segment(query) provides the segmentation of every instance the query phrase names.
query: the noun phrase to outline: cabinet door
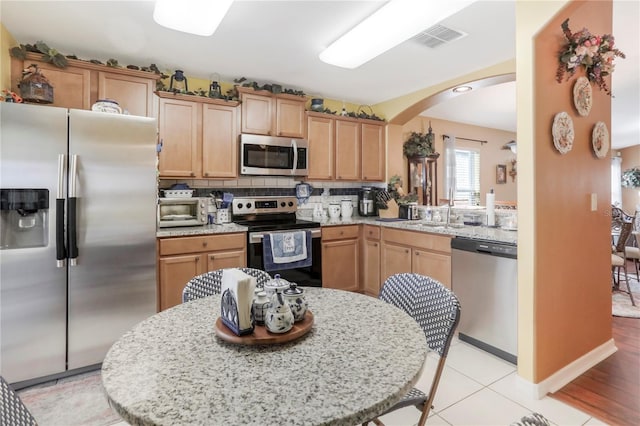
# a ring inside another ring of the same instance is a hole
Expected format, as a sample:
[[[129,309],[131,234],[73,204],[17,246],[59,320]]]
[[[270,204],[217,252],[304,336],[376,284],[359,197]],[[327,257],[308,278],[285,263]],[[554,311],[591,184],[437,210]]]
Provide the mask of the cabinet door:
[[[351,121],[335,120],[335,131],[335,178],[338,180],[360,180],[360,127],[359,122]]]
[[[385,181],[385,168],[386,162],[384,126],[366,123],[362,123],[361,126],[362,181]]]
[[[42,73],[48,80],[53,87],[53,103],[47,105],[66,108],[83,109],[91,109],[90,90],[91,86],[90,79],[90,71],[83,69],[70,66],[62,69],[48,63],[28,59],[22,62],[18,62],[18,66],[22,65],[23,70],[32,64],[36,64]],[[17,84],[20,80],[20,74],[16,74],[12,79],[16,85],[12,88],[16,93],[20,93]]]
[[[381,248],[381,284],[390,276],[397,273],[403,273],[412,272],[412,260],[411,249],[410,247],[383,242]]]
[[[272,135],[272,125],[274,114],[274,107],[273,98],[266,96],[247,93],[241,93],[242,111],[242,133],[258,134],[265,135]]]
[[[200,135],[198,134],[199,122],[199,110],[200,104],[192,102],[160,98],[159,103],[159,124],[160,138],[162,142],[162,150],[159,155],[159,167],[160,175],[164,177],[196,177],[199,171],[197,158],[198,154],[198,147]]]
[[[153,93],[155,86],[155,80],[131,76],[102,72],[98,72],[98,99],[112,99],[118,102],[123,111],[127,111],[132,115],[153,117]]]
[[[237,178],[238,157],[237,128],[237,108],[207,104],[203,104],[202,127],[202,176],[206,178]]]
[[[329,241],[322,243],[322,277],[323,287],[352,291],[359,291],[359,261],[358,239],[346,239],[344,240]]]
[[[227,268],[246,267],[246,249],[239,249],[237,250],[233,250],[210,253],[207,256],[207,270],[210,271]]]
[[[335,121],[331,118],[323,117],[308,116],[307,124],[309,149],[308,154],[309,161],[308,168],[308,180],[319,179],[332,179],[334,175],[334,171],[333,167],[334,161],[334,125]]]
[[[159,302],[160,310],[164,310],[181,303],[182,299],[182,292],[187,282],[192,278],[204,272],[205,260],[203,255],[199,254],[193,255],[186,255],[166,257],[159,259],[159,279],[160,285],[159,296],[160,300]]]
[[[363,264],[363,289],[365,294],[375,297],[378,297],[381,288],[380,275],[380,243],[376,240],[365,239],[364,243]]]
[[[299,138],[304,138],[304,126],[305,102],[304,98],[294,100],[290,99],[276,98],[276,136]]]
[[[417,249],[413,249],[413,254],[412,271],[415,273],[428,276],[440,282],[448,288],[451,288],[451,257],[448,255],[425,251]]]

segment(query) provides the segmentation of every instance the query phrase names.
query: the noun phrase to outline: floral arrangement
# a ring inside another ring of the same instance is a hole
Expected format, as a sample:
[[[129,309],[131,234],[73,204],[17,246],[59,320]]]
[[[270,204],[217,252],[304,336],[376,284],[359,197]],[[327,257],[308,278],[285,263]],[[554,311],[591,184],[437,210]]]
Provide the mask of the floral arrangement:
[[[632,188],[640,188],[640,167],[634,167],[624,171],[622,175],[621,183],[623,187]]]
[[[434,144],[435,135],[432,133],[431,123],[429,123],[429,129],[428,133],[411,132],[409,138],[403,143],[403,153],[407,158],[416,156],[421,157],[425,157],[435,153]]]
[[[614,39],[613,35],[607,34],[600,36],[593,35],[585,28],[573,34],[569,29],[568,18],[561,25],[567,43],[562,49],[559,54],[559,63],[556,74],[556,80],[559,84],[566,72],[569,79],[580,66],[584,66],[588,80],[594,83],[602,90],[611,96],[611,92],[603,78],[612,73],[614,69],[614,65],[613,61],[615,57],[626,58],[625,54],[618,49],[614,47]]]

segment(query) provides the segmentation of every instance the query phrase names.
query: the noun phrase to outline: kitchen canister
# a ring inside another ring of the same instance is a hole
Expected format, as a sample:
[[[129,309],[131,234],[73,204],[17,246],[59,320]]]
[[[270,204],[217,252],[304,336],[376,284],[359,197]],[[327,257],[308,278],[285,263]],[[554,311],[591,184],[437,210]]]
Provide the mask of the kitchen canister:
[[[255,297],[253,303],[254,316],[256,323],[263,326],[267,309],[270,302],[266,292],[260,288],[256,289]]]
[[[342,200],[340,205],[342,218],[351,218],[353,213],[353,205],[351,201],[352,200],[347,199],[343,200]]]
[[[328,208],[328,213],[330,218],[335,219],[339,218],[341,213],[341,209],[340,204],[335,203],[331,203]]]
[[[283,293],[285,301],[288,303],[294,317],[294,322],[302,321],[306,313],[308,306],[307,302],[304,295],[304,291],[300,288],[299,289],[295,283],[290,283],[289,288],[284,290]]]

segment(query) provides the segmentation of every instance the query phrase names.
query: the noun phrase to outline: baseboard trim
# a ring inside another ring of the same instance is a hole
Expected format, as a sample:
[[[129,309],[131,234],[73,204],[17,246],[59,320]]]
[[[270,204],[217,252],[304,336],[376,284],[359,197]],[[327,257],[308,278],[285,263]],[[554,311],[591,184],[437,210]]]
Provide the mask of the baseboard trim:
[[[548,393],[552,393],[557,391],[588,370],[614,353],[618,350],[613,339],[610,340],[577,359],[559,370],[544,380],[538,383],[532,383],[517,375],[517,389],[532,398],[537,399],[544,398]]]

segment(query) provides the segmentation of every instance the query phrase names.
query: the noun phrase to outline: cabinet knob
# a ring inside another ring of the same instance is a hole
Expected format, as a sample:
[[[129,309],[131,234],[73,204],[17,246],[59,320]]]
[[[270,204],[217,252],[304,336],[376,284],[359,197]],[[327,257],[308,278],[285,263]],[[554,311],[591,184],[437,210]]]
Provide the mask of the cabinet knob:
[[[208,177],[209,175],[209,173],[207,172],[203,174],[205,175],[203,176]]]
[[[200,259],[198,256],[195,260],[196,263],[198,263]]]
[[[376,247],[379,245],[376,243],[374,243],[373,246]]]
[[[415,255],[418,256],[419,256],[419,252],[416,252]]]
[[[407,249],[405,249],[405,253],[407,253],[408,255],[409,251],[408,249]]]
[[[196,175],[194,174],[196,173],[192,172],[191,171],[190,176],[194,177]]]
[[[208,242],[205,241],[202,243],[203,247],[207,247],[208,243]]]

